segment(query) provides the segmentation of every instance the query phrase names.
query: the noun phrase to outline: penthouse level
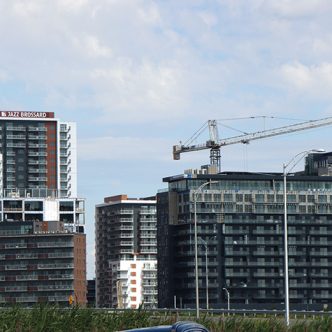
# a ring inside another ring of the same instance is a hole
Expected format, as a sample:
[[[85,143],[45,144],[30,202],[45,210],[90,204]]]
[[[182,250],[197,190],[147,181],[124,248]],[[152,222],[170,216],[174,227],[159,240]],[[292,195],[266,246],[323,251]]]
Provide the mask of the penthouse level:
[[[57,196],[59,191],[47,189],[10,190],[8,189],[3,191],[3,197],[0,197],[0,222],[5,221],[43,221],[54,220],[63,222],[66,230],[73,232],[82,233],[84,232],[85,217],[85,200],[77,198],[65,198]]]

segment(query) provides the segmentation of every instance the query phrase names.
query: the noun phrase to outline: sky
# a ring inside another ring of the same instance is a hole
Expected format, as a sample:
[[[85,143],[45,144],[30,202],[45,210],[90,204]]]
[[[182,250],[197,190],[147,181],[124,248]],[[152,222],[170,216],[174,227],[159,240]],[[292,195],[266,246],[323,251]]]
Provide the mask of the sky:
[[[252,132],[308,120],[332,116],[332,1],[328,0],[166,0],[0,0],[0,110],[11,110],[55,112],[58,119],[77,122],[78,131],[78,196],[86,198],[86,219],[88,278],[94,277],[94,208],[105,196],[127,194],[131,197],[151,196],[167,185],[161,181],[163,177],[183,173],[183,169],[198,168],[209,161],[209,151],[184,154],[179,161],[172,161],[172,145],[185,141],[210,118],[220,120],[219,134],[221,138],[237,135],[239,131]],[[330,127],[322,128],[255,141],[248,145],[233,145],[222,149],[222,169],[237,171],[281,171],[282,165],[299,152],[314,148],[322,148],[331,152]],[[207,132],[199,136],[196,143],[203,143],[209,138]],[[229,120],[228,119],[264,116],[253,119]]]

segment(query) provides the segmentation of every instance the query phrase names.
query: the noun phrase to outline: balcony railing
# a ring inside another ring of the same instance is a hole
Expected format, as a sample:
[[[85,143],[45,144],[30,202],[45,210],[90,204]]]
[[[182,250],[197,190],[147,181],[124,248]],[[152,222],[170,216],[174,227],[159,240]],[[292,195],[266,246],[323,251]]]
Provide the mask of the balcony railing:
[[[70,268],[70,269],[74,268],[74,264],[38,264],[37,267],[39,269],[66,269]]]

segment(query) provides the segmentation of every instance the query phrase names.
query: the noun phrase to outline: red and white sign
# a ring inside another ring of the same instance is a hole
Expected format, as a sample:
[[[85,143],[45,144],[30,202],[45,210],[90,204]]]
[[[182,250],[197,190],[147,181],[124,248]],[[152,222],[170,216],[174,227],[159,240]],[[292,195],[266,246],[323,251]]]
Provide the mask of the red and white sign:
[[[54,118],[54,112],[38,112],[20,111],[1,111],[0,114],[0,118]]]

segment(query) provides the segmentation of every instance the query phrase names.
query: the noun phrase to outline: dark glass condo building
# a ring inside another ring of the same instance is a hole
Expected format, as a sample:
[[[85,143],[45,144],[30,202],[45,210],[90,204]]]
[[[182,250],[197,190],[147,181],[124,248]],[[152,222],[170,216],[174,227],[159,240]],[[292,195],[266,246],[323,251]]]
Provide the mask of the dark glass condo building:
[[[172,307],[176,296],[177,306],[195,308],[194,231],[194,200],[196,196],[198,231],[198,250],[200,306],[206,308],[208,295],[210,308],[226,307],[227,302],[225,288],[229,291],[232,307],[282,308],[285,296],[284,292],[283,187],[283,176],[279,173],[251,173],[225,172],[217,174],[208,174],[203,170],[163,179],[168,183],[168,190],[157,194],[158,244],[158,291],[159,307]],[[292,174],[287,177],[287,195],[289,262],[289,280],[291,308],[312,308],[332,304],[332,176],[313,175],[322,164],[323,156],[319,158],[319,163],[309,156],[306,167],[307,172]],[[212,181],[198,192],[199,185]],[[325,154],[326,160],[330,159],[330,154]],[[208,279],[208,290],[205,284]]]

